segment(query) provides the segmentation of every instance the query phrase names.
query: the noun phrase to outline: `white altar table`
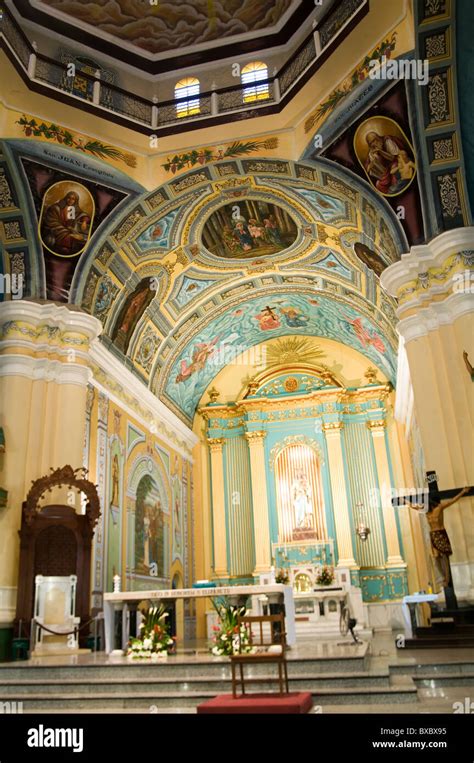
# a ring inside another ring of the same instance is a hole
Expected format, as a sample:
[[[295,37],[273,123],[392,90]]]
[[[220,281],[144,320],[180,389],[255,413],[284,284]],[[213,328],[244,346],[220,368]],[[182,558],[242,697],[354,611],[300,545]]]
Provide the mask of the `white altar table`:
[[[135,616],[137,604],[145,600],[152,602],[170,602],[178,599],[207,598],[222,596],[242,597],[246,598],[265,594],[271,598],[272,594],[284,604],[287,638],[287,642],[290,647],[296,643],[295,624],[295,612],[292,586],[277,584],[262,585],[233,586],[219,587],[139,591],[108,593],[104,594],[104,617],[106,652],[110,653],[114,651],[118,652],[126,648],[130,637],[130,619]]]
[[[424,602],[434,602],[439,598],[438,594],[424,594],[418,593],[409,595],[403,597],[402,602],[402,608],[405,625],[405,635],[409,638],[413,638],[414,632],[417,625],[416,614],[417,605]]]

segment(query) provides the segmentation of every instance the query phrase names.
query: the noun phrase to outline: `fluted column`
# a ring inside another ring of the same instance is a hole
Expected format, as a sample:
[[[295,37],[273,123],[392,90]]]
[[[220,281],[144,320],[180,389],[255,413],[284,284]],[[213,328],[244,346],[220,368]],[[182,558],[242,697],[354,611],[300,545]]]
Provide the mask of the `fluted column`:
[[[228,573],[227,566],[227,544],[225,510],[224,474],[223,465],[223,448],[224,442],[223,438],[208,438],[207,442],[210,450],[211,464],[212,486],[213,526],[214,550],[214,571],[216,577],[227,577]]]
[[[474,269],[474,228],[470,226],[446,231],[424,245],[415,246],[397,262],[385,269],[381,277],[382,287],[398,301],[397,314],[400,320],[397,329],[404,341],[408,366],[404,381],[408,392],[413,396],[414,410],[426,470],[436,470],[440,490],[459,488],[474,484],[474,441],[472,434],[474,423],[473,386],[470,368],[474,363],[474,301],[473,297]],[[451,565],[457,595],[469,598],[474,595],[474,497],[464,497],[445,512],[444,519],[453,550]],[[400,407],[395,416],[402,422],[403,418]],[[397,381],[397,396],[402,385]]]
[[[254,574],[256,576],[269,571],[271,566],[270,540],[265,461],[264,440],[267,432],[261,431],[253,431],[244,434],[249,444],[250,456],[254,528],[255,550],[256,563]]]
[[[338,552],[338,567],[351,568],[357,567],[353,551],[351,525],[347,500],[347,488],[345,479],[341,437],[342,421],[323,423],[323,429],[326,438],[331,489],[335,523]]]
[[[383,516],[388,557],[385,563],[389,566],[396,566],[405,565],[401,555],[396,521],[395,510],[391,501],[391,482],[385,436],[385,428],[386,424],[385,420],[376,420],[372,421],[368,421],[367,425],[372,435],[381,500],[382,512]]]
[[[47,473],[51,467],[56,468],[68,464],[75,468],[82,466],[86,415],[87,385],[92,376],[90,365],[90,347],[101,331],[101,324],[96,318],[54,303],[41,304],[24,300],[11,300],[0,304],[0,420],[5,433],[7,447],[0,466],[2,487],[8,490],[8,504],[0,513],[0,537],[3,541],[0,556],[0,614],[5,622],[2,603],[3,591],[12,591],[17,584],[19,549],[18,531],[21,524],[21,506],[32,481]],[[66,503],[69,497],[65,486],[55,489],[48,497],[49,503]],[[74,509],[80,511],[80,502],[78,497]]]

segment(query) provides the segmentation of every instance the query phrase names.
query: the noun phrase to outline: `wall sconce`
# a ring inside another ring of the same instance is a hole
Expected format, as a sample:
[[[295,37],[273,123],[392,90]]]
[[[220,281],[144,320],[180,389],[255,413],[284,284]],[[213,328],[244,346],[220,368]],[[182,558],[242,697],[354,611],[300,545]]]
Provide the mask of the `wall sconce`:
[[[371,531],[367,525],[364,520],[363,513],[363,502],[358,502],[356,506],[358,519],[358,523],[355,531],[358,536],[362,542],[366,541]]]

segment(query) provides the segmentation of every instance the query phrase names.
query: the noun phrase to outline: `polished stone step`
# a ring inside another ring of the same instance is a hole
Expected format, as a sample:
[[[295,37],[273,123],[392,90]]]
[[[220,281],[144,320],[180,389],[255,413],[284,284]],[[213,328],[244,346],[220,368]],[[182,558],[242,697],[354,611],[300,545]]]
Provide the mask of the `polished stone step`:
[[[178,708],[195,707],[202,702],[216,695],[215,691],[188,692],[170,692],[163,694],[149,692],[133,693],[125,691],[120,693],[98,692],[89,694],[77,693],[58,694],[30,693],[27,698],[22,694],[0,695],[0,701],[22,701],[24,714],[41,710],[54,712],[58,709],[75,711],[89,708],[90,712],[112,710],[122,708],[142,708],[151,713],[168,708]],[[407,686],[392,688],[388,687],[344,688],[323,689],[312,691],[314,704],[322,707],[326,704],[355,704],[371,702],[397,704],[417,702],[416,687]]]
[[[161,695],[172,692],[187,691],[200,691],[211,692],[215,695],[232,691],[231,681],[207,677],[198,677],[186,678],[179,675],[159,679],[155,677],[131,678],[124,679],[120,678],[85,678],[81,675],[77,678],[35,679],[31,678],[3,680],[0,689],[1,696],[12,695],[28,697],[29,693],[35,693],[40,689],[44,694],[93,693],[101,689],[111,693],[121,692],[125,688],[130,693],[155,692]],[[318,691],[322,689],[341,688],[360,688],[375,687],[390,688],[389,673],[385,671],[376,673],[318,674],[299,676],[290,676],[291,691]],[[274,690],[276,684],[270,681],[260,684],[262,691]],[[246,675],[250,678],[257,674],[247,668]],[[267,671],[265,676],[259,676],[259,680],[272,677]]]
[[[410,660],[405,663],[389,664],[389,668],[390,674],[401,674],[410,675],[414,677],[425,675],[440,674],[461,675],[465,673],[474,673],[474,661],[454,661],[444,662],[440,661],[435,663],[415,663]]]
[[[457,673],[450,673],[428,672],[424,675],[416,675],[412,677],[417,687],[423,687],[428,688],[446,686],[474,686],[474,672]]]
[[[404,649],[465,649],[474,647],[474,635],[467,635],[443,634],[439,633],[431,635],[422,635],[415,638],[405,640],[404,645]]]
[[[165,678],[178,672],[184,679],[204,676],[221,680],[230,680],[230,663],[229,659],[201,660],[187,661],[171,656],[165,662],[146,664],[138,664],[124,660],[116,663],[102,661],[95,664],[88,663],[75,665],[67,664],[35,664],[30,661],[0,664],[0,686],[4,681],[20,678],[23,671],[27,671],[28,679],[37,678],[42,680],[67,678],[78,680],[78,671],[82,673],[82,677],[103,679],[112,677],[122,679],[149,677]],[[367,667],[366,656],[349,655],[344,658],[293,659],[290,655],[287,659],[289,676],[315,674],[363,672]],[[264,674],[266,669],[264,665],[258,665],[253,668],[257,673]],[[348,651],[353,648],[349,645]]]

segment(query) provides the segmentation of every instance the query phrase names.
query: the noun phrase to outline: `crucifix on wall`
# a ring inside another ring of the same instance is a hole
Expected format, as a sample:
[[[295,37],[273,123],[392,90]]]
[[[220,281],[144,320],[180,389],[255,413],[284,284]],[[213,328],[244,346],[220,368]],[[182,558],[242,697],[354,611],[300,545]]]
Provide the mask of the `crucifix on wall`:
[[[463,497],[474,495],[474,486],[439,491],[436,472],[429,470],[426,474],[426,481],[428,485],[428,495],[422,489],[413,495],[406,495],[393,498],[392,502],[395,507],[407,505],[411,508],[426,514],[430,530],[431,553],[434,561],[435,567],[441,572],[447,609],[457,609],[458,605],[453,583],[450,562],[450,557],[453,553],[450,541],[444,525],[444,511]],[[423,495],[423,502],[420,503],[420,494]]]

